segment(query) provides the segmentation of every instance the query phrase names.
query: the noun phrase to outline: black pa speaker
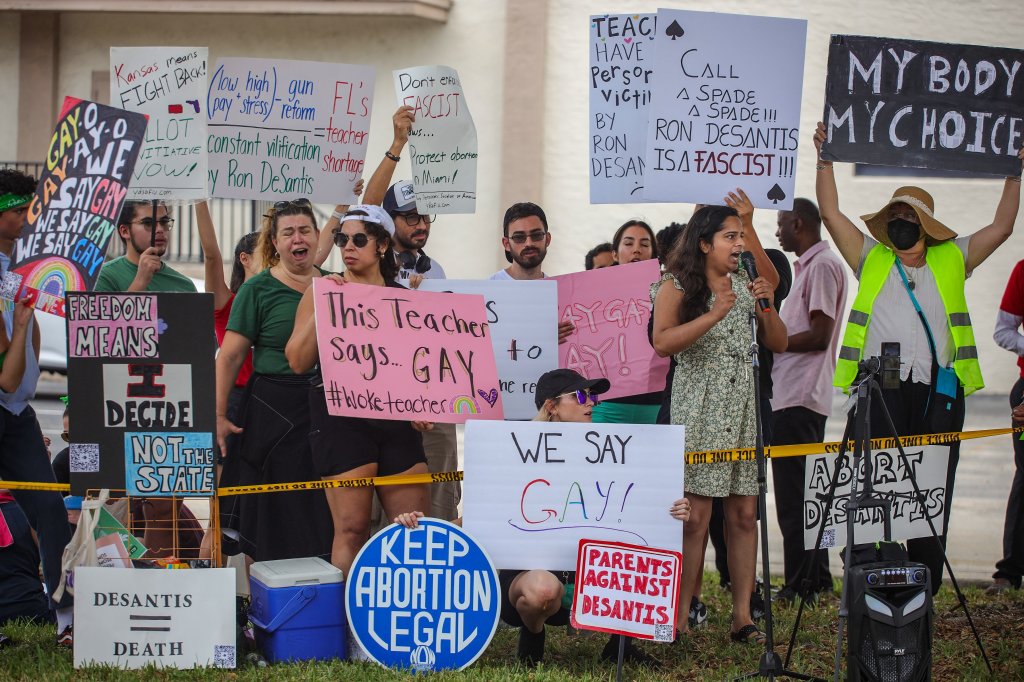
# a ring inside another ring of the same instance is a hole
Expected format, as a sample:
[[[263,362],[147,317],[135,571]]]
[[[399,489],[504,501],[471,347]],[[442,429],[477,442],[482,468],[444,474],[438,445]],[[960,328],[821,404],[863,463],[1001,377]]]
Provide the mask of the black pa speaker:
[[[890,561],[857,565],[850,568],[848,609],[847,674],[850,682],[917,682],[931,679],[933,613],[929,569],[922,564]]]

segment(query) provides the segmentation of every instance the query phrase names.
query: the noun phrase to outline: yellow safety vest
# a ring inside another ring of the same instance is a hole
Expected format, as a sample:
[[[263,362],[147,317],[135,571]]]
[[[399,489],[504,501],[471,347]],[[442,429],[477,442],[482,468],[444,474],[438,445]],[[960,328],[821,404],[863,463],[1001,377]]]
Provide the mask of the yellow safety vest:
[[[964,293],[965,267],[963,255],[959,247],[951,240],[926,248],[926,262],[935,278],[955,348],[953,368],[967,396],[984,386],[974,335]],[[858,375],[858,364],[862,358],[873,304],[895,263],[896,255],[891,249],[879,244],[868,253],[862,269],[857,295],[849,315],[834,375],[834,385],[848,389]],[[917,322],[908,317],[908,324]],[[934,335],[942,330],[933,330]]]

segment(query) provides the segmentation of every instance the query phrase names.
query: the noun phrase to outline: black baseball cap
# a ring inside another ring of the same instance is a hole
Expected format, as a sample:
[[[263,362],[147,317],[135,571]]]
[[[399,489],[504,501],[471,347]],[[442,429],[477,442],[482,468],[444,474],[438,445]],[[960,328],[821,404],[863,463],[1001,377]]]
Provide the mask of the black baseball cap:
[[[415,190],[412,182],[406,181],[400,181],[392,185],[386,193],[382,205],[384,210],[393,217],[398,213],[416,212]]]
[[[577,372],[569,369],[555,369],[545,373],[538,379],[535,396],[535,405],[539,410],[546,400],[579,390],[589,390],[596,394],[607,392],[610,388],[610,382],[605,378],[587,379]]]

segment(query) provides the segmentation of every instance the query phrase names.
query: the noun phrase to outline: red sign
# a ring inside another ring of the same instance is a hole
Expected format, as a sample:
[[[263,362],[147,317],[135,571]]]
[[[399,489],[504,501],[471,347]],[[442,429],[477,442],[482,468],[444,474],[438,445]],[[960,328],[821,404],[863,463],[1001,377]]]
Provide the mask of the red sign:
[[[616,542],[581,540],[579,544],[575,591],[571,615],[573,627],[615,633],[662,642],[674,641],[682,555],[678,552]]]

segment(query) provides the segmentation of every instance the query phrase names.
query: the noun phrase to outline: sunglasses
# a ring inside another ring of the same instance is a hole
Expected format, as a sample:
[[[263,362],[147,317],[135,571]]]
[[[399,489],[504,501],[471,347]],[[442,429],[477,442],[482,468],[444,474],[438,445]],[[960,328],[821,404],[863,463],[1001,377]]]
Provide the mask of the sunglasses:
[[[400,217],[411,227],[416,227],[422,222],[431,225],[436,222],[436,215],[424,215],[413,212],[410,213],[399,213],[394,217]]]
[[[361,232],[351,236],[338,230],[334,235],[334,243],[341,248],[345,248],[350,240],[356,248],[362,248],[366,246],[371,237],[365,233]]]
[[[285,200],[276,202],[272,205],[275,211],[281,211],[291,207],[311,209],[312,205],[308,198],[298,198],[293,200]]]
[[[542,230],[536,230],[529,233],[516,233],[509,236],[508,239],[515,244],[524,244],[528,239],[532,242],[540,242],[544,240],[547,232]]]
[[[589,399],[593,405],[599,405],[599,396],[590,389],[585,390],[581,389],[571,392],[562,394],[554,398],[557,400],[564,396],[575,395],[576,399],[580,405],[586,405]]]

